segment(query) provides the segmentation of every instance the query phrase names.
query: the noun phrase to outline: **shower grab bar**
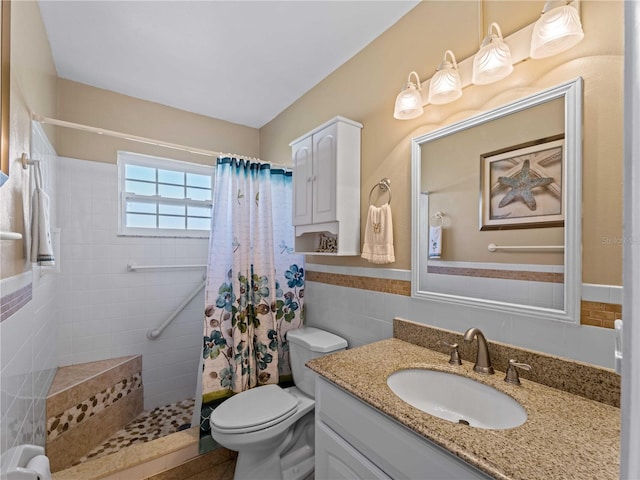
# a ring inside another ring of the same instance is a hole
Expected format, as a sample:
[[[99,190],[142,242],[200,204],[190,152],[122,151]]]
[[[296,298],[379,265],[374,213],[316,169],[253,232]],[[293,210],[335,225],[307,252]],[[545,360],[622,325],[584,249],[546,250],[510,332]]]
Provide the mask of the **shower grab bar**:
[[[201,268],[205,268],[208,266],[205,264],[195,264],[173,265],[145,265],[127,264],[127,271],[133,272],[139,270],[164,269],[184,269]]]
[[[490,252],[494,252],[497,250],[548,250],[552,249],[557,250],[564,250],[564,245],[545,245],[523,246],[500,246],[493,243],[488,244],[488,249]]]
[[[153,340],[160,336],[162,332],[181,312],[200,292],[204,287],[205,289],[206,281],[202,281],[198,286],[175,310],[164,322],[154,329],[150,329],[147,333],[147,339]]]
[[[22,239],[22,234],[18,232],[6,231],[0,231],[0,240],[18,240]]]

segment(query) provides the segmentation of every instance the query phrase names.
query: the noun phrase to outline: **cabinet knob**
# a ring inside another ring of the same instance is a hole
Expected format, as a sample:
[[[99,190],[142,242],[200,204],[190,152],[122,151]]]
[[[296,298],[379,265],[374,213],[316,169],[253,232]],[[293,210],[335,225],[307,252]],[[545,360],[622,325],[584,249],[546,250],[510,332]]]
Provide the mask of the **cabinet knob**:
[[[307,179],[307,182],[311,182],[312,180],[311,176],[310,178],[309,176]]]

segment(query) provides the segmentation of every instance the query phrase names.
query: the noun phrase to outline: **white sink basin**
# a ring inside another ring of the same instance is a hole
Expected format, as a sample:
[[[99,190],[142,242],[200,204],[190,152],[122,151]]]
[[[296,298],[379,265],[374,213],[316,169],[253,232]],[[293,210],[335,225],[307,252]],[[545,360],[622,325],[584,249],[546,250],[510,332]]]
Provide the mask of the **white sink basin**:
[[[387,384],[399,398],[424,412],[455,423],[464,423],[476,428],[491,429],[504,429],[513,428],[523,424],[527,418],[526,411],[516,400],[494,388],[466,377],[440,371],[416,369],[406,369],[394,373],[388,377]]]

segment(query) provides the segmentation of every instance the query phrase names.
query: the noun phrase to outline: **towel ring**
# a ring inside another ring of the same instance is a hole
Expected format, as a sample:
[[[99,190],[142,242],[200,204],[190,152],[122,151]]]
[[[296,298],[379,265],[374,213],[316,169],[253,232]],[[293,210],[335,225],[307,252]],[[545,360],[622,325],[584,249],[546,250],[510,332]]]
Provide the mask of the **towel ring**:
[[[442,212],[441,211],[437,211],[434,215],[430,217],[429,225],[433,227],[435,227],[442,226],[444,222],[444,216]],[[434,218],[436,223],[439,219],[440,223],[439,224],[433,224],[432,220],[434,220]]]
[[[389,196],[389,199],[387,203],[390,204],[391,202],[391,188],[390,183],[391,183],[389,178],[383,178],[383,179],[373,186],[370,192],[369,197],[369,202],[370,206],[372,204],[371,199],[371,197],[376,188],[380,188],[383,192],[387,192]]]

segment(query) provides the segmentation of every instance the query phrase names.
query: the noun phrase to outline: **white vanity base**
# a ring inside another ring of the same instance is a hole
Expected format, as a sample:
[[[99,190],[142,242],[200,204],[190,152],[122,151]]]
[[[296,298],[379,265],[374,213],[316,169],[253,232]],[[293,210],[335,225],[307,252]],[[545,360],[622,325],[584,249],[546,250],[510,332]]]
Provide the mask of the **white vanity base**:
[[[489,479],[490,477],[460,460],[450,453],[413,432],[324,379],[320,377],[316,383],[316,441],[315,478],[338,480],[404,478],[430,480]]]

